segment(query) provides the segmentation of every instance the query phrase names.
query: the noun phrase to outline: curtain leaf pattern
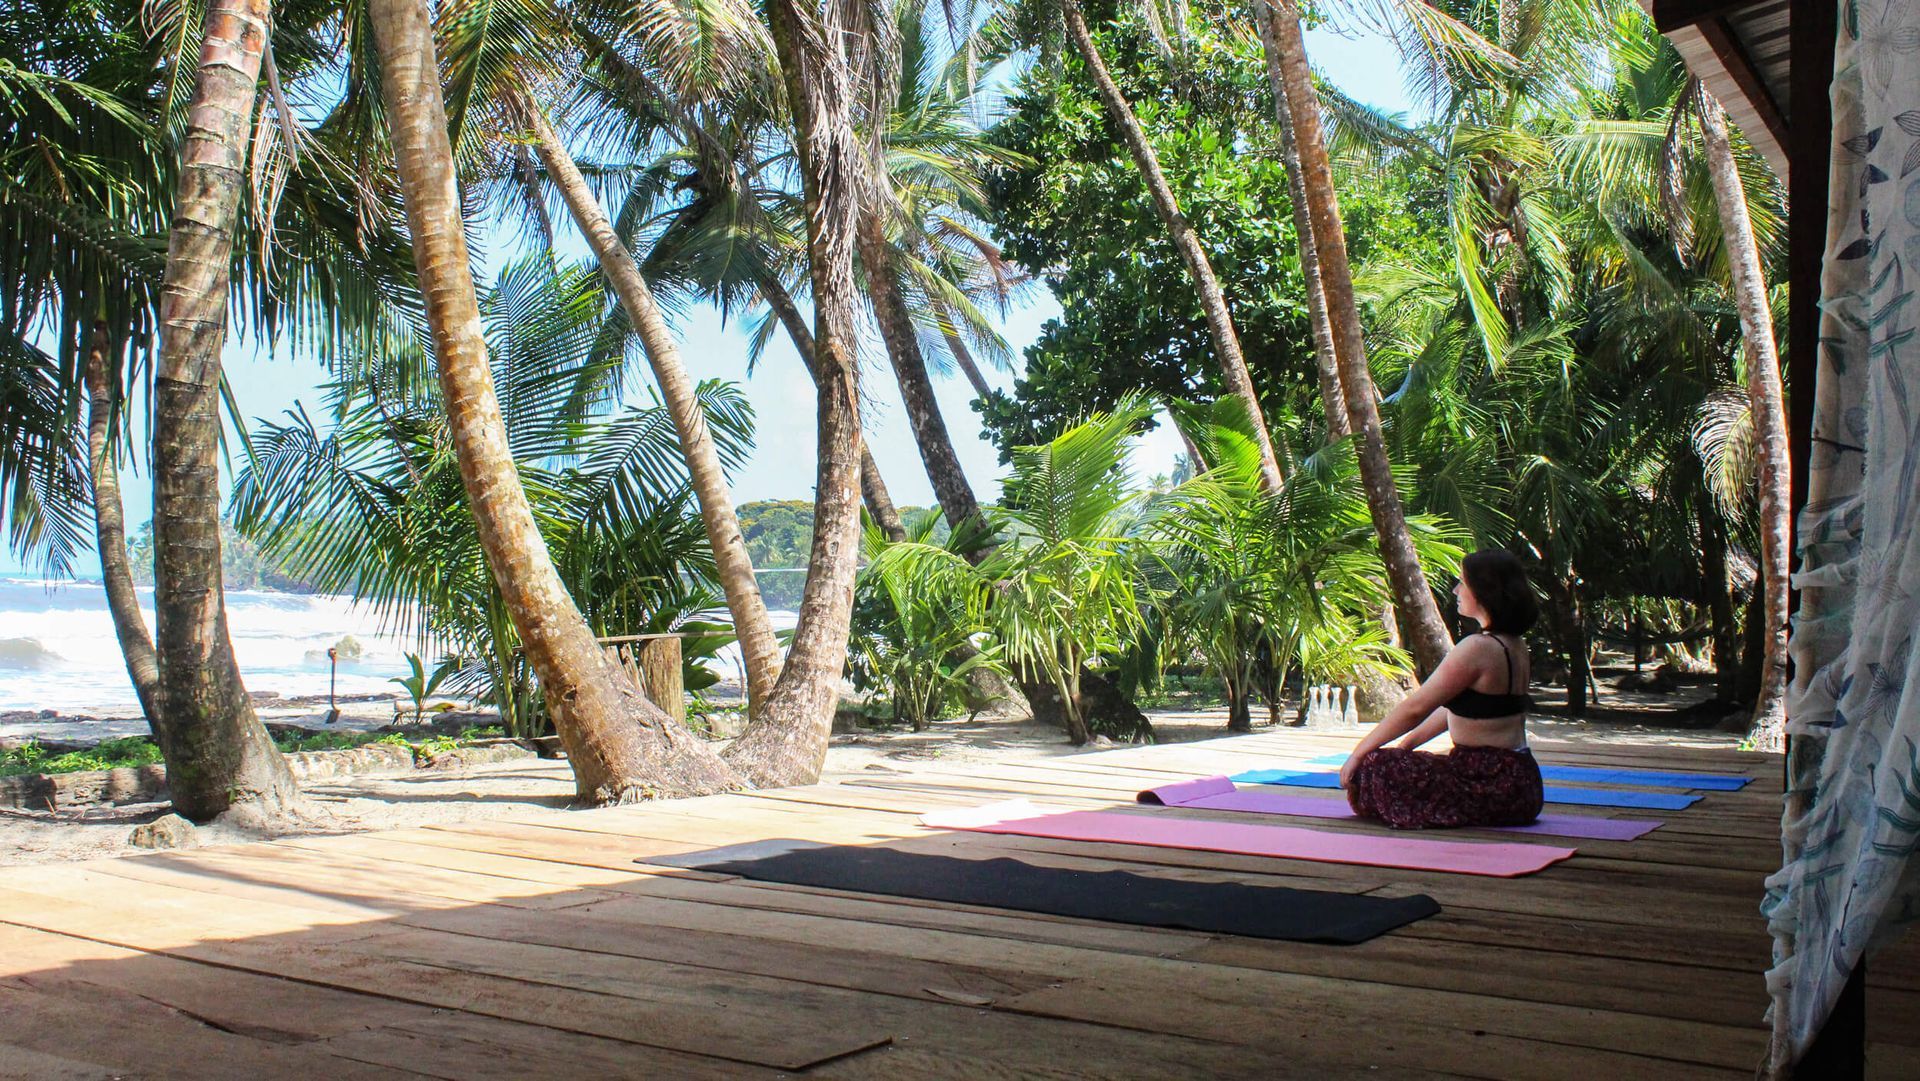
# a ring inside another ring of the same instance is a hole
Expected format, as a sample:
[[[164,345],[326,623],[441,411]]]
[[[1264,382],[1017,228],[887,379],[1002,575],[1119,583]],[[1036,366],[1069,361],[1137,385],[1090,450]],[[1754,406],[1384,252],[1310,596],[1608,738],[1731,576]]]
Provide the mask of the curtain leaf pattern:
[[[1819,1031],[1856,963],[1920,916],[1920,702],[1914,632],[1920,597],[1920,308],[1914,296],[1920,285],[1920,4],[1907,0],[1842,0],[1832,95],[1834,130],[1809,494],[1798,529],[1799,595],[1790,648],[1795,674],[1787,702],[1792,747],[1783,822],[1783,868],[1768,879],[1763,909],[1775,940],[1768,1073],[1783,1077]]]

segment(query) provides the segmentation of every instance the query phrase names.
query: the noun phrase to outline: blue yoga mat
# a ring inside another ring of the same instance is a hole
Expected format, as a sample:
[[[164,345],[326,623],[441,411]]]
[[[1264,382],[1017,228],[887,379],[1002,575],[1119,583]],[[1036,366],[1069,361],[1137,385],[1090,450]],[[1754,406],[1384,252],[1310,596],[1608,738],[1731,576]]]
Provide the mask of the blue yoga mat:
[[[1546,785],[1544,789],[1545,800],[1551,803],[1640,809],[1683,810],[1703,798],[1696,795],[1626,791]],[[1339,788],[1338,774],[1334,772],[1263,769],[1236,774],[1230,779],[1239,783],[1283,785],[1287,786],[1332,789]]]
[[[1749,784],[1752,778],[1727,774],[1699,774],[1661,770],[1647,770],[1542,764],[1542,778],[1580,783],[1722,791],[1737,791]],[[1311,759],[1311,764],[1336,766],[1345,762],[1347,755],[1334,754]]]

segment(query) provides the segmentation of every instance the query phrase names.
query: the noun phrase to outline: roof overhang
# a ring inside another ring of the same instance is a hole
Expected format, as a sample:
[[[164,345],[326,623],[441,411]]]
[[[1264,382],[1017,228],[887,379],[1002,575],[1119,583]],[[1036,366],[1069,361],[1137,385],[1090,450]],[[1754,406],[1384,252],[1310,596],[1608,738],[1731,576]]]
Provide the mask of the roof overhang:
[[[1729,117],[1783,179],[1788,175],[1788,134],[1791,115],[1789,58],[1792,0],[1642,0],[1660,32],[1672,42],[1688,66],[1725,109]]]

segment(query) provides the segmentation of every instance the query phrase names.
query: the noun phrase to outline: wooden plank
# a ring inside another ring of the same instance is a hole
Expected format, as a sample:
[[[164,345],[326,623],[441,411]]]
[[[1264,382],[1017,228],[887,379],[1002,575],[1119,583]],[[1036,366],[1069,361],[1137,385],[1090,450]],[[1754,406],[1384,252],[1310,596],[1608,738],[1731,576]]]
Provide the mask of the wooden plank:
[[[83,1001],[40,990],[11,978],[0,982],[0,1015],[8,1020],[0,1048],[0,1078],[44,1081],[38,1068],[53,1063],[57,1069],[51,1076],[134,1078],[159,1081],[258,1081],[262,1078],[317,1077],[347,1081],[401,1081],[422,1076],[408,1069],[352,1062],[309,1045],[278,1044],[228,1032],[132,993]]]
[[[725,995],[736,1029],[721,1034],[711,1024],[715,993],[712,978],[696,970],[533,947],[507,948],[488,942],[486,956],[472,956],[469,938],[375,925],[350,938],[299,933],[232,936],[167,913],[94,902],[74,906],[71,896],[0,889],[0,917],[123,947],[445,1009],[451,1009],[785,1069],[798,1069],[885,1041],[888,1035],[865,1023],[855,997],[740,975],[728,980]],[[224,898],[207,909],[235,918],[272,922],[270,910],[243,899]],[[574,981],[562,987],[550,982],[557,972]],[[421,949],[425,937],[434,937],[434,949]]]

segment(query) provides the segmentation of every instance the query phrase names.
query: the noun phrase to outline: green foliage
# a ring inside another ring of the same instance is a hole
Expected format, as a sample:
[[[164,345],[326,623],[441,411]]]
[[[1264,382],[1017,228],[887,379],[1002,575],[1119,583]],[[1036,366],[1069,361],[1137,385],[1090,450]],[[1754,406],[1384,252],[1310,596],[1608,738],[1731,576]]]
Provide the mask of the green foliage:
[[[248,465],[234,483],[233,510],[239,529],[276,558],[296,563],[329,591],[354,594],[398,631],[423,631],[460,664],[448,686],[498,706],[511,733],[536,734],[545,722],[535,685],[479,542],[432,371],[416,329],[401,323],[368,347],[327,391],[333,427],[324,432],[301,406],[283,422],[255,426]],[[711,685],[702,664],[725,639],[705,617],[721,608],[708,544],[691,495],[671,419],[658,403],[639,408],[614,405],[624,339],[605,333],[611,305],[594,276],[583,268],[557,268],[540,256],[509,266],[480,298],[495,386],[535,521],[565,585],[598,636],[674,632],[688,625],[706,633],[687,654],[689,687]],[[697,389],[725,465],[737,465],[751,445],[752,413],[735,387],[707,382]]]
[[[974,701],[968,679],[976,673],[1004,673],[998,644],[988,638],[987,614],[993,591],[964,557],[933,540],[939,512],[918,511],[904,519],[908,537],[891,543],[871,524],[864,539],[868,563],[859,578],[849,670],[856,690],[884,690],[896,720],[907,721],[917,731],[958,709],[985,704]]]
[[[1230,707],[1243,724],[1257,669],[1264,664],[1276,678],[1297,666],[1306,682],[1348,682],[1361,672],[1394,677],[1411,667],[1405,652],[1389,644],[1376,616],[1389,600],[1378,562],[1376,537],[1350,449],[1343,443],[1303,457],[1278,493],[1261,490],[1259,451],[1240,400],[1226,397],[1208,407],[1176,406],[1178,424],[1213,467],[1158,501],[1149,517],[1150,534],[1160,539],[1159,564],[1170,580],[1158,612],[1170,654],[1196,657],[1223,682]],[[1462,536],[1440,520],[1415,515],[1408,523],[1429,573],[1457,573]]]
[[[17,747],[0,749],[0,776],[66,773],[158,764],[162,759],[158,746],[146,737],[129,737],[104,741],[90,748],[50,755],[37,741],[30,740]]]
[[[417,724],[423,720],[427,701],[459,666],[459,658],[447,658],[429,674],[425,669],[423,661],[417,654],[409,653],[405,655],[412,674],[405,677],[393,677],[388,681],[402,687],[411,698],[414,706],[414,719]]]
[[[1197,292],[1078,56],[1068,53],[1057,64],[1036,65],[1020,81],[994,136],[1030,162],[992,177],[993,227],[1007,258],[1046,280],[1063,311],[1026,351],[1024,370],[1012,389],[975,406],[1001,449],[1049,440],[1092,409],[1111,409],[1130,391],[1161,398],[1215,398],[1224,390]],[[1254,380],[1269,415],[1312,423],[1319,416],[1315,365],[1287,186],[1260,44],[1246,32],[1244,8],[1195,7],[1184,27],[1191,40],[1176,67],[1152,49],[1146,28],[1133,21],[1091,26],[1108,65],[1139,115],[1185,214],[1199,235],[1227,296]],[[1358,171],[1340,193],[1354,258],[1405,252],[1428,244],[1419,222],[1432,203],[1407,188],[1397,171]]]

